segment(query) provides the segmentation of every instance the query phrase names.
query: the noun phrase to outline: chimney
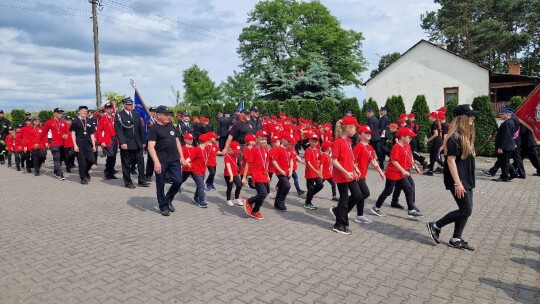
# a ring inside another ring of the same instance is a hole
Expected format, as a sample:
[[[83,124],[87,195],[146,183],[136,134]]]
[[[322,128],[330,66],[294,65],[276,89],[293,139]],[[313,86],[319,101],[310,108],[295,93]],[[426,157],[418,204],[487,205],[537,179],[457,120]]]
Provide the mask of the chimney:
[[[521,63],[518,61],[509,61],[507,62],[508,66],[508,73],[512,75],[521,75]]]

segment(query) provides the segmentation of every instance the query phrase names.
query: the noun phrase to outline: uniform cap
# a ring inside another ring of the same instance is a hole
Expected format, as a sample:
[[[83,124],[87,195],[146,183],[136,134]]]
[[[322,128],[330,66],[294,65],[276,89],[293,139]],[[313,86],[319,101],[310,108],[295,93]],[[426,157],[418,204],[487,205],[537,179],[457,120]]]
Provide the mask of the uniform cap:
[[[436,119],[438,119],[438,113],[436,112],[432,112],[426,116],[431,117],[432,117]]]
[[[397,137],[408,136],[415,137],[416,135],[411,129],[407,127],[402,127],[404,128],[400,128],[397,132]]]
[[[123,105],[124,104],[129,105],[134,103],[132,99],[129,97],[128,97],[122,100]]]
[[[322,147],[323,151],[327,150],[329,148],[333,145],[333,143],[328,141],[326,141],[322,143]]]
[[[250,110],[246,109],[242,109],[241,111],[240,109],[240,113],[245,114],[250,114]]]
[[[250,109],[250,111],[257,112],[259,112],[259,110],[257,106],[252,106]]]
[[[79,106],[78,110],[84,109],[88,110],[88,107],[84,105],[80,105],[82,106]]]
[[[191,140],[195,139],[194,138],[192,134],[188,132],[183,135],[184,140],[186,139]]]
[[[266,132],[263,130],[259,130],[256,134],[257,137],[266,137],[268,136],[267,132]]]
[[[240,146],[240,144],[236,141],[232,141],[230,144],[230,148],[236,152],[240,152],[241,151]]]
[[[165,114],[171,114],[172,112],[169,108],[163,105],[159,105],[161,106],[158,106],[155,110],[156,113]]]
[[[341,124],[344,125],[353,125],[359,127],[359,125],[355,117],[351,116],[347,116],[349,117],[345,117],[341,120]]]
[[[4,114],[4,111],[2,110],[0,110],[0,114]]]
[[[388,108],[385,106],[384,106],[379,109],[382,111],[388,111]]]
[[[360,133],[367,133],[372,134],[373,132],[370,128],[370,127],[366,125],[362,125],[358,128],[357,132]]]
[[[203,134],[199,136],[199,141],[200,143],[204,143],[209,141],[211,140],[211,136],[208,135],[208,133],[204,134]]]
[[[244,139],[247,144],[247,142],[256,141],[256,136],[253,134],[249,134],[247,135],[246,135]]]
[[[109,103],[108,103],[103,106],[106,108],[113,108],[113,105]],[[152,107],[151,109],[153,109]]]
[[[374,112],[374,110],[370,108],[366,108],[365,110],[366,114],[368,112]]]

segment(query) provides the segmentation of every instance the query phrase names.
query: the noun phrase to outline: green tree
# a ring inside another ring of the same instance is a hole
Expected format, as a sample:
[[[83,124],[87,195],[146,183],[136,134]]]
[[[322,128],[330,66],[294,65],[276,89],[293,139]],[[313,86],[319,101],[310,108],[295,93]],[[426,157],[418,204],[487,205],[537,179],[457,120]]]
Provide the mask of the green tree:
[[[288,99],[284,101],[283,106],[283,112],[285,112],[288,116],[293,117],[299,117],[300,109],[298,101],[299,103],[299,101],[295,99]]]
[[[14,109],[10,112],[11,118],[11,124],[14,126],[16,126],[20,124],[24,124],[25,120],[25,116],[26,112],[24,109]]]
[[[387,114],[391,122],[397,122],[399,118],[400,114],[404,113],[406,112],[402,96],[398,95],[399,96],[393,96],[388,98],[385,105],[388,109]]]
[[[393,52],[395,53],[386,54],[382,56],[381,57],[377,68],[371,71],[370,77],[372,78],[379,74],[379,73],[398,59],[400,58],[401,54],[398,52]]]
[[[319,108],[318,115],[317,119],[318,123],[325,123],[329,122],[333,123],[337,121],[336,112],[337,111],[336,102],[334,99],[326,97],[321,100],[319,104]]]
[[[259,113],[260,113],[264,114],[269,113],[267,107],[267,102],[263,100],[257,100],[253,102],[253,105],[257,107],[259,109]]]
[[[315,100],[311,99],[306,99],[301,101],[300,110],[300,116],[306,119],[311,120],[315,120],[317,119],[318,111],[317,103]]]
[[[426,99],[424,95],[418,95],[415,100],[413,104],[411,112],[415,115],[415,120],[416,124],[420,127],[419,133],[417,135],[417,139],[418,150],[423,152],[427,152],[427,146],[423,140],[428,134],[428,129],[429,131],[431,125],[427,117],[430,112]]]
[[[64,111],[64,115],[69,116],[72,118],[76,118],[77,117],[77,113],[74,111],[66,111],[65,113]]]
[[[268,114],[273,115],[279,116],[279,115],[281,112],[281,107],[279,101],[276,100],[266,101],[266,109],[268,113]]]
[[[357,118],[358,119],[362,116],[362,112],[360,109],[359,104],[357,98],[348,98],[341,100],[337,107],[337,118],[338,120],[344,117],[345,113],[345,111],[349,110],[352,111],[353,116]]]
[[[258,98],[258,92],[256,88],[256,82],[253,76],[245,72],[239,73],[233,70],[233,75],[227,77],[226,81],[222,82],[220,85],[220,89],[224,100],[233,102],[238,103],[242,101],[248,101],[250,102]]]
[[[41,122],[45,123],[45,122],[54,117],[54,115],[52,111],[50,110],[41,110],[38,114],[38,116]]]
[[[475,118],[475,125],[476,135],[475,146],[478,156],[490,156],[494,154],[495,144],[494,146],[494,141],[489,141],[488,137],[495,132],[497,128],[497,124],[496,120],[490,100],[488,96],[481,96],[474,98],[471,106],[477,111],[479,111],[479,115]]]
[[[306,71],[310,63],[316,58],[322,59],[332,72],[340,75],[340,85],[354,85],[359,86],[362,82],[359,75],[366,70],[366,62],[361,50],[363,38],[362,34],[353,30],[346,30],[342,28],[338,19],[332,15],[328,9],[318,1],[280,0],[264,0],[257,3],[247,19],[248,26],[243,29],[239,37],[240,46],[238,52],[243,62],[243,67],[253,75],[260,75],[265,66],[270,64],[277,67],[286,73],[298,73],[302,71]]]
[[[175,89],[175,87],[171,85],[170,87],[172,95],[172,98],[170,95],[169,99],[175,104],[175,107],[179,107],[183,106],[183,100],[181,94],[179,90]]]
[[[510,99],[509,106],[513,108],[515,112],[523,103],[524,101],[522,97],[518,96],[515,96]]]
[[[366,110],[368,109],[372,109],[374,111],[374,115],[378,118],[380,113],[379,112],[379,107],[377,103],[374,99],[370,98],[363,104],[362,109],[362,113],[358,119],[359,124],[367,124]]]
[[[116,109],[122,109],[122,100],[128,97],[127,96],[127,95],[111,91],[107,91],[109,92],[104,93],[104,98],[105,96],[106,101],[113,101]]]
[[[201,105],[212,101],[216,101],[220,99],[220,90],[210,78],[207,71],[200,68],[195,64],[183,71],[183,79],[185,92],[184,99],[189,105]]]
[[[449,100],[446,106],[446,110],[447,110],[446,115],[446,119],[449,123],[450,122],[452,121],[454,117],[453,113],[454,109],[458,106],[458,102],[456,98]]]
[[[237,108],[237,103],[233,102],[226,102],[224,105],[224,112],[227,113],[231,114],[235,113],[235,112]]]

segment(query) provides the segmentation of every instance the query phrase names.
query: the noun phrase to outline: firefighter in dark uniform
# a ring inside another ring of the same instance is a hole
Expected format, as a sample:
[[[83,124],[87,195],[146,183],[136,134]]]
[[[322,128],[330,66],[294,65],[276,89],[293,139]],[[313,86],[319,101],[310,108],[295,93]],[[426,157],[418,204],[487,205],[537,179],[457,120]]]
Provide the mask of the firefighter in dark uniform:
[[[259,110],[256,106],[252,106],[250,109],[250,117],[249,122],[253,129],[255,133],[263,129],[263,127],[259,119]]]
[[[143,150],[146,146],[144,136],[144,128],[142,120],[134,108],[132,99],[128,97],[122,101],[124,109],[116,114],[115,121],[115,130],[120,146],[120,152],[122,168],[123,178],[126,187],[131,189],[135,188],[131,179],[131,165],[133,162],[137,162],[138,178],[138,185],[142,187],[149,187],[150,184],[146,181],[145,174]]]
[[[512,114],[511,118],[514,124],[514,132],[513,137],[516,147],[511,156],[513,163],[512,169],[511,178],[517,178],[524,179],[526,178],[526,174],[524,166],[523,161],[521,150],[522,141],[521,134],[521,124],[517,116],[513,115]],[[512,111],[514,110],[509,107]]]
[[[390,132],[388,126],[390,125],[390,121],[387,115],[388,108],[383,106],[380,109],[379,127],[378,128],[380,136],[381,141],[380,148],[380,152],[377,156],[379,165],[382,170],[384,170],[384,163],[385,157],[390,151],[386,143],[390,135]]]
[[[508,108],[504,108],[501,113],[501,117],[504,121],[499,127],[496,134],[495,142],[495,146],[497,154],[498,161],[500,164],[501,170],[502,172],[499,178],[493,180],[495,181],[502,182],[506,182],[510,181],[510,164],[509,159],[515,149],[515,143],[513,138],[515,131],[515,127],[514,122],[511,118],[513,111]]]
[[[182,145],[185,145],[185,140],[184,142],[183,136],[187,133],[193,134],[193,126],[191,122],[190,121],[190,117],[189,113],[186,111],[182,113],[182,117],[181,121],[178,122],[178,130],[180,134],[180,140]]]
[[[147,152],[147,158],[145,176],[147,182],[151,182],[153,174],[154,170],[154,163],[152,158],[148,152],[148,144],[145,149]],[[148,132],[152,126],[157,122],[156,117],[156,112],[154,108],[150,107],[148,110],[150,114],[150,119],[147,123],[147,126]]]
[[[94,118],[94,114],[93,110],[88,110],[87,119],[88,123],[90,123],[94,129],[95,131],[97,128],[98,119]],[[94,165],[97,166],[98,164],[98,150],[96,145],[96,150],[94,153],[94,161],[95,159]]]
[[[233,119],[228,115],[226,113],[224,117],[222,113],[218,113],[218,135],[220,136],[219,141],[219,147],[220,151],[223,151],[227,138],[229,134],[229,129],[233,123]]]
[[[4,164],[5,162],[5,158],[7,154],[7,151],[5,143],[6,138],[9,133],[9,129],[11,125],[10,121],[4,117],[4,111],[0,109],[0,164]]]
[[[520,127],[521,145],[520,150],[522,158],[528,157],[531,163],[534,167],[536,169],[536,173],[533,174],[533,176],[540,176],[540,159],[535,149],[538,147],[534,136],[530,129],[525,126],[526,125],[521,124]]]
[[[368,108],[367,110],[366,108],[366,115],[368,119],[368,125],[373,132],[372,136],[369,143],[373,148],[379,160],[380,159],[379,157],[381,153],[380,141],[381,139],[379,129],[379,120],[375,117],[373,109]]]
[[[230,133],[227,139],[223,153],[226,154],[232,141],[237,141],[240,145],[241,151],[243,152],[245,145],[245,137],[250,134],[254,134],[256,133],[253,128],[249,121],[250,116],[250,112],[247,108],[240,111],[239,120],[235,122],[231,128]],[[241,154],[239,154],[238,161],[238,167],[241,167]]]

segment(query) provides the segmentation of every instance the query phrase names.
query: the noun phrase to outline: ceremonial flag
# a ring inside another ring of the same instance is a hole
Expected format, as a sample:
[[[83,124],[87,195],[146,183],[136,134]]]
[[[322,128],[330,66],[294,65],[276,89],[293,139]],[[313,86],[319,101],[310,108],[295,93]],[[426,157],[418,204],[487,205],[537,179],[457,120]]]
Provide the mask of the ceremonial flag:
[[[523,124],[531,130],[534,135],[536,142],[540,144],[540,85],[535,88],[535,89],[528,97],[525,101],[517,110],[515,114],[520,120]]]
[[[146,139],[147,131],[147,123],[150,121],[151,117],[150,113],[139,92],[137,88],[135,88],[134,103],[134,109],[139,115],[143,121],[144,130],[145,134],[144,133]]]
[[[240,101],[237,106],[237,111],[240,111],[244,109],[244,102],[242,101]]]

